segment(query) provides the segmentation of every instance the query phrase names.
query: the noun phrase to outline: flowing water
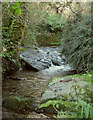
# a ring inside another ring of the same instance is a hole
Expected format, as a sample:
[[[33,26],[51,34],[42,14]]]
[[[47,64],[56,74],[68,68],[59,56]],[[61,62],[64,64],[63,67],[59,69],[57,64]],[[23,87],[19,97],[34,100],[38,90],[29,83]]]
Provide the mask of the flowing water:
[[[35,98],[35,102],[39,105],[40,105],[41,94],[42,92],[46,87],[48,83],[52,78],[62,76],[75,74],[75,71],[73,70],[72,69],[69,65],[64,65],[58,66],[52,65],[51,67],[41,71],[39,71],[37,72],[28,70],[24,69],[26,70],[21,70],[14,74],[13,77],[16,78],[20,78],[20,80],[7,78],[3,83],[3,100],[6,97],[13,95],[14,96],[19,96],[24,97]],[[9,111],[4,108],[3,111],[3,117],[13,117],[14,114],[16,115],[14,116],[19,117],[17,116],[22,117],[22,114],[18,113],[20,114],[15,114],[15,112],[13,114],[12,111]],[[33,114],[31,112],[30,114],[30,118],[33,118]],[[40,117],[39,115],[38,117]]]

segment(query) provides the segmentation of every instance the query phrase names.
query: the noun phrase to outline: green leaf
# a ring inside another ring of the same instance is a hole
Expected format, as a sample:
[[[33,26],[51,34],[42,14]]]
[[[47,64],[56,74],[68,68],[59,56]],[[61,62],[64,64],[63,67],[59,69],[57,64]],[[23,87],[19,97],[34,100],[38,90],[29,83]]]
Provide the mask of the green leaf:
[[[41,105],[40,106],[39,108],[47,107],[51,105],[62,104],[62,101],[52,100],[50,100],[45,103]]]
[[[16,2],[14,6],[16,7],[20,7],[20,3],[18,2]]]
[[[90,114],[90,118],[93,120],[93,106],[91,104]]]
[[[89,103],[84,109],[85,111],[85,118],[88,118],[89,117],[90,105]]]
[[[18,8],[15,10],[15,14],[19,14],[17,15],[21,16],[21,10],[22,9]]]
[[[56,108],[59,108],[59,104],[56,104]]]
[[[83,118],[84,106],[82,106],[81,111],[81,118]]]

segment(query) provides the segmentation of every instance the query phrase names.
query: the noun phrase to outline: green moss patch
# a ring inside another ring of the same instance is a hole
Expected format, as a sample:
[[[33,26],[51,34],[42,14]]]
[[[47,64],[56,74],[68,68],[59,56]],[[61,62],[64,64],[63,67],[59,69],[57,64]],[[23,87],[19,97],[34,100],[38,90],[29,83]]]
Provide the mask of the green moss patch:
[[[35,100],[33,98],[29,98],[14,96],[8,96],[10,97],[6,97],[3,101],[3,106],[11,110],[18,112],[25,112],[26,110],[33,111],[35,108]]]

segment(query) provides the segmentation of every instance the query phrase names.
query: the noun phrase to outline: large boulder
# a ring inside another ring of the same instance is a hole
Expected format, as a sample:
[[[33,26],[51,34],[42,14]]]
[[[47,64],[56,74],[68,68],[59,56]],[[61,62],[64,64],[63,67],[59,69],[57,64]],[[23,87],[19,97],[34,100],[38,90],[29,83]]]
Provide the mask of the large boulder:
[[[50,82],[45,90],[44,92],[43,90],[41,101],[41,103],[45,103],[50,100],[56,100],[60,99],[64,101],[78,101],[76,100],[81,99],[87,101],[91,101],[90,97],[91,95],[91,91],[89,85],[90,84],[80,78],[76,77],[77,78],[71,77],[62,77],[64,78],[59,77],[61,78],[56,78],[51,81]],[[56,111],[52,109],[54,109],[53,106],[50,106],[46,108],[43,108],[43,112],[44,111],[48,113],[55,113]]]
[[[60,56],[59,49],[61,48],[50,47],[52,48],[46,47],[43,47],[35,49],[31,50],[33,49],[28,49],[21,53],[20,56],[22,63],[22,67],[24,67],[24,66],[29,69],[34,69],[32,70],[38,71],[43,70],[50,67],[52,64],[53,66],[53,64],[58,66],[64,64],[64,63],[61,57]]]

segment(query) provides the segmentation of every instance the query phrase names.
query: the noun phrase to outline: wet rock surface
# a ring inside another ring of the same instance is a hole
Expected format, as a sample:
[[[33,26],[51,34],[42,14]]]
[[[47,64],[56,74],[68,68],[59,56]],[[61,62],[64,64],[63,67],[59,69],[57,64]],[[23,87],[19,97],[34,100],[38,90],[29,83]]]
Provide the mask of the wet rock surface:
[[[64,61],[65,60],[61,58],[64,58],[59,56],[61,56],[60,52],[61,48],[51,47],[41,47],[33,50],[29,49],[28,49],[21,53],[20,56],[20,57],[23,62],[23,68],[25,65],[25,67],[36,71],[43,70],[50,67],[52,64],[55,65],[59,66],[63,64],[65,64]]]

